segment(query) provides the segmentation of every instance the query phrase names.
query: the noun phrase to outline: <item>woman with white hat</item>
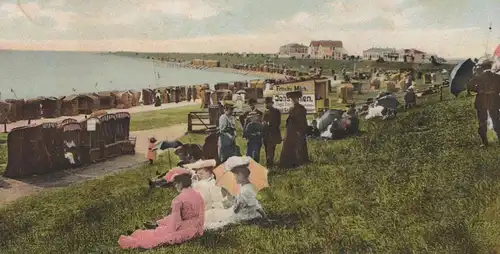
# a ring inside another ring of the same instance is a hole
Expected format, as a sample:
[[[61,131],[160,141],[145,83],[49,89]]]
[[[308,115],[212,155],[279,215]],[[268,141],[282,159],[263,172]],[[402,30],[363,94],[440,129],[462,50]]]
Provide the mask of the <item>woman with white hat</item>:
[[[205,214],[205,229],[214,229],[222,227],[229,224],[244,221],[249,221],[255,219],[267,217],[260,203],[256,198],[257,194],[254,187],[249,181],[250,171],[248,167],[250,163],[248,157],[233,156],[228,159],[224,165],[225,170],[234,174],[237,182],[240,186],[240,193],[236,196],[232,207],[228,209],[219,209],[207,210]]]
[[[200,160],[194,163],[184,165],[184,167],[194,172],[193,188],[201,193],[204,199],[205,205],[206,210],[215,209],[222,209],[224,208],[223,204],[225,199],[222,193],[222,189],[220,187],[216,186],[216,182],[214,176],[213,171],[216,165],[216,161],[212,159],[213,160]]]

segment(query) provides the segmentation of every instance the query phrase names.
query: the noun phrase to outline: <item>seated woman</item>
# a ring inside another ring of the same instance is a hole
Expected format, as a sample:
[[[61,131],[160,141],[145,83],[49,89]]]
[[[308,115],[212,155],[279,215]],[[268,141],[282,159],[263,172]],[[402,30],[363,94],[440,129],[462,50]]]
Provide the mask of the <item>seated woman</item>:
[[[187,164],[192,163],[201,158],[197,158],[198,153],[189,152],[192,150],[197,150],[192,148],[191,144],[183,144],[183,145],[176,148],[174,152],[179,158],[179,164],[178,162],[177,167],[182,167]],[[157,175],[155,179],[148,179],[148,183],[151,189],[157,187],[166,187],[167,182],[166,177],[167,172],[160,174],[160,172],[157,172]]]
[[[228,209],[214,209],[206,211],[205,229],[216,229],[229,224],[261,218],[267,219],[267,217],[259,202],[256,198],[257,194],[253,186],[249,181],[250,171],[248,167],[250,162],[247,157],[231,156],[225,163],[225,170],[233,173],[236,181],[240,186],[240,193],[236,196],[232,207]]]
[[[220,187],[216,186],[216,182],[214,176],[213,171],[216,165],[216,161],[212,159],[213,160],[200,160],[194,163],[184,165],[185,168],[192,170],[195,174],[193,178],[193,188],[201,193],[204,199],[205,205],[206,210],[215,209],[223,209],[225,203],[229,197],[223,191]]]
[[[172,201],[171,207],[172,209],[171,214],[157,221],[157,227],[153,229],[143,230],[140,229],[127,236],[125,235],[120,236],[118,242],[121,248],[140,248],[149,249],[161,245],[168,245],[181,243],[202,235],[203,235],[204,215],[205,210],[203,198],[198,191],[191,188],[191,174],[186,170],[181,168],[177,168],[167,172],[167,181],[172,184],[180,194]]]

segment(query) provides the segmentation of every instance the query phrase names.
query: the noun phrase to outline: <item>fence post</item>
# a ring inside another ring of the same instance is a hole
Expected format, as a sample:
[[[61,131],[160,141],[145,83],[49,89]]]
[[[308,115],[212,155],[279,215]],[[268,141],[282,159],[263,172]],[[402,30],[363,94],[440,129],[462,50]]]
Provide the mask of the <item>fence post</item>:
[[[440,87],[440,101],[443,101],[443,84],[441,84]]]
[[[191,113],[188,113],[188,132],[192,132],[192,117]]]

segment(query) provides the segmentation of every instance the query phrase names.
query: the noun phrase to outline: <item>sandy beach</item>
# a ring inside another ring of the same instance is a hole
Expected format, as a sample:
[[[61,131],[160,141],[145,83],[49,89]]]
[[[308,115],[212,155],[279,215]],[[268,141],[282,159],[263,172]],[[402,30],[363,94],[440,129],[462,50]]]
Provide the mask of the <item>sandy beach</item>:
[[[111,109],[105,111],[108,113],[127,112],[131,114],[143,112],[148,112],[152,111],[168,109],[182,107],[187,106],[200,105],[200,99],[195,102],[187,102],[185,101],[177,103],[171,103],[163,104],[159,107],[155,107],[154,105],[143,105],[130,108],[126,109]],[[68,118],[72,118],[78,121],[85,119],[85,115],[82,114],[77,116],[64,116],[56,118],[44,118],[31,121],[31,124],[38,123],[52,122],[56,122],[61,121]],[[7,125],[7,133],[14,128],[20,127],[29,125],[27,120],[22,120],[8,124]],[[4,126],[0,127],[3,132],[3,127]]]
[[[256,71],[244,70],[229,68],[222,67],[218,67],[216,68],[210,68],[206,69],[207,71],[220,72],[238,74],[245,76],[247,75],[256,77],[260,77],[266,79],[285,79],[286,75],[277,73],[262,72]]]

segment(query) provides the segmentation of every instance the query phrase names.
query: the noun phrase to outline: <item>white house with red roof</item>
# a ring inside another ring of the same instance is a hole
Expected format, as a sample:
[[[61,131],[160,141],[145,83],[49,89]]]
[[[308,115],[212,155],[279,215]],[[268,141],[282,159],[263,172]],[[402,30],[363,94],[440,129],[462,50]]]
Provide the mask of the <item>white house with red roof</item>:
[[[326,40],[319,40],[317,41],[311,41],[310,43],[308,52],[311,58],[316,59],[334,59],[341,60],[346,53],[348,52],[344,49],[342,41]]]

